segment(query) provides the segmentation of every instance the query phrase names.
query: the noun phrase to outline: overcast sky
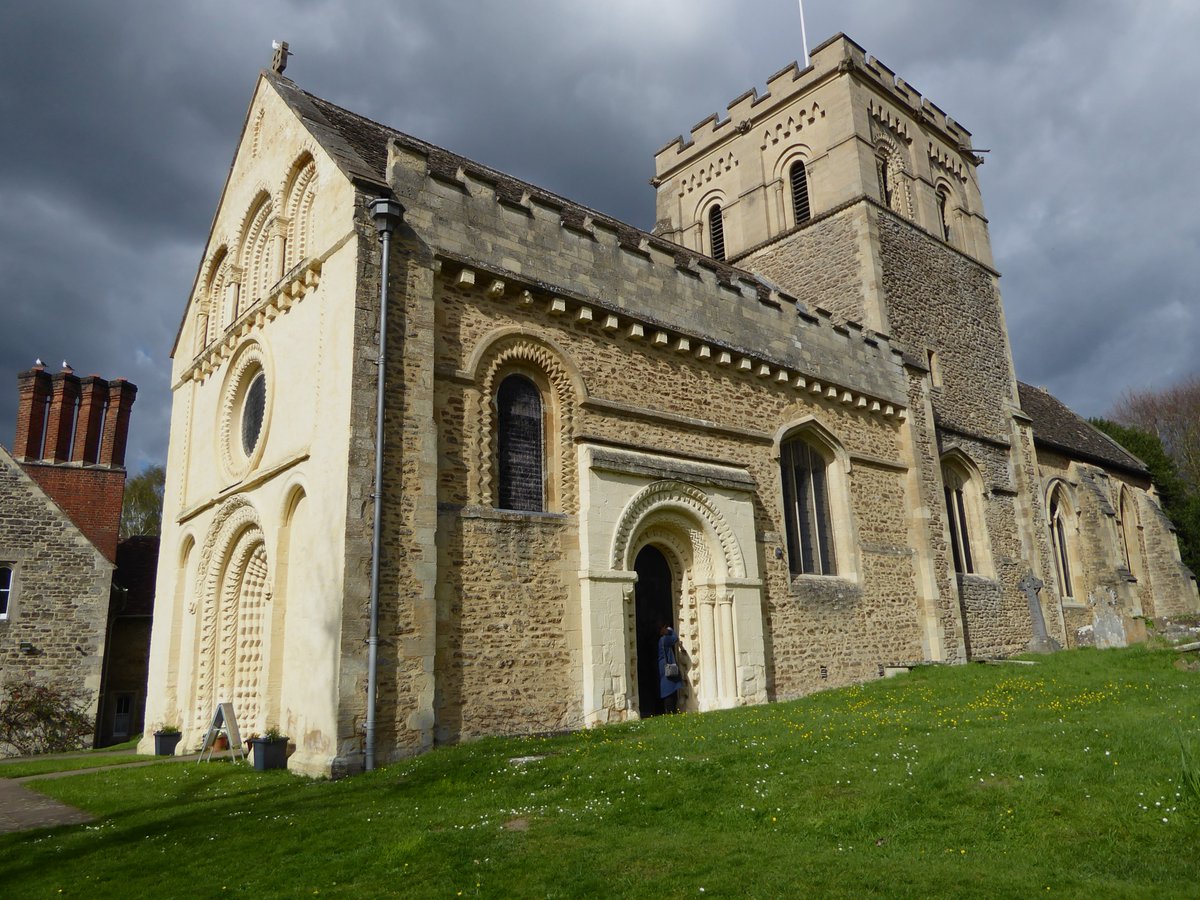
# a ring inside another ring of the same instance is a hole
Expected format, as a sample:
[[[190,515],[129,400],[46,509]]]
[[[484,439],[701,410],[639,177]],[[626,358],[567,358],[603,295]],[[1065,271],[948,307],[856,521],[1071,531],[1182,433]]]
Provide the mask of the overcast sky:
[[[174,3],[125,0],[4,0],[0,13],[0,443],[11,447],[16,401],[15,375],[41,356],[53,370],[66,358],[80,374],[127,377],[140,387],[132,421],[130,469],[165,460],[169,402],[169,353],[259,69],[270,61],[272,38],[288,39],[295,54],[286,73],[310,92],[642,227],[654,224],[653,152],[802,54],[797,0],[437,0],[271,0]],[[808,0],[805,13],[811,46],[842,30],[973,132],[975,147],[991,149],[980,175],[1019,378],[1045,386],[1084,415],[1102,414],[1126,387],[1163,386],[1200,370],[1200,317],[1194,284],[1200,234],[1196,85],[1200,83],[1200,3],[1187,0]]]

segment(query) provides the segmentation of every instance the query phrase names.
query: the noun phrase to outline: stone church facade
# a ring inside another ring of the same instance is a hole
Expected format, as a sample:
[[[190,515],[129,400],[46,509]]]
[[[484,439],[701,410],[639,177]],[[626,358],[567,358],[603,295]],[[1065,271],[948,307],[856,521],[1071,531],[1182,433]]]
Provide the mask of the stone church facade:
[[[657,712],[652,638],[660,621],[674,621],[682,640],[688,710],[775,701],[921,664],[1014,654],[1037,642],[1117,644],[1137,637],[1141,618],[1196,611],[1197,595],[1143,465],[1044,392],[1016,381],[968,132],[842,35],[814,50],[810,68],[789,67],[656,154],[656,229],[644,232],[304,93],[275,66],[260,78],[173,354],[174,399],[146,722],[182,725],[185,749],[197,743],[217,701],[233,701],[244,732],[277,725],[293,738],[292,769],[320,774],[361,769],[366,711],[382,256],[369,204],[384,196],[404,207],[390,253],[382,453],[377,749],[382,761],[477,735],[577,729]]]

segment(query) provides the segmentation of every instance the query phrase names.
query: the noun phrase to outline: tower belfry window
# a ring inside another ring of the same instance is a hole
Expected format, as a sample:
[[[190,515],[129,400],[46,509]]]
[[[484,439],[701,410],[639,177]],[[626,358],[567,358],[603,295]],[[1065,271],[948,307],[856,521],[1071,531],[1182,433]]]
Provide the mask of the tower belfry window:
[[[806,169],[803,162],[798,161],[792,165],[789,175],[792,204],[794,216],[794,224],[798,225],[811,219],[811,212]]]
[[[948,216],[948,205],[949,197],[948,192],[944,187],[940,187],[937,191],[938,209],[940,224],[943,238],[948,242],[950,241],[951,233]]]
[[[712,258],[719,261],[725,261],[725,245],[723,227],[723,215],[721,207],[718,203],[709,210],[708,220],[711,254]]]
[[[879,181],[881,198],[883,205],[890,209],[892,208],[892,188],[889,177],[888,169],[889,161],[886,156],[882,155],[876,157],[878,179]]]

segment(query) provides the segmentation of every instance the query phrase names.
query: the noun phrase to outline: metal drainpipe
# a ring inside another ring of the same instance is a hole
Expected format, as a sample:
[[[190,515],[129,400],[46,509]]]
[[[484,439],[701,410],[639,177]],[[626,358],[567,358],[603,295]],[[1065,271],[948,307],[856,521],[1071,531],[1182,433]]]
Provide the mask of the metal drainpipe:
[[[370,622],[368,640],[368,668],[367,713],[365,731],[365,771],[375,769],[375,736],[379,602],[379,576],[383,482],[383,444],[389,267],[391,235],[401,222],[405,208],[396,201],[385,197],[370,201],[369,207],[382,244],[376,416],[374,511],[370,589]]]

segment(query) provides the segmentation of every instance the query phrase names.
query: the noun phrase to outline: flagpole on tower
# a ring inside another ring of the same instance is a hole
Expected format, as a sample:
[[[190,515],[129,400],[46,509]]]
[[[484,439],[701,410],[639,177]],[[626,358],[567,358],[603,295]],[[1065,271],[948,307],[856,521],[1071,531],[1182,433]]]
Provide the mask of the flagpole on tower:
[[[804,64],[802,68],[807,68],[810,63],[805,25],[803,0],[799,0],[799,5]]]

